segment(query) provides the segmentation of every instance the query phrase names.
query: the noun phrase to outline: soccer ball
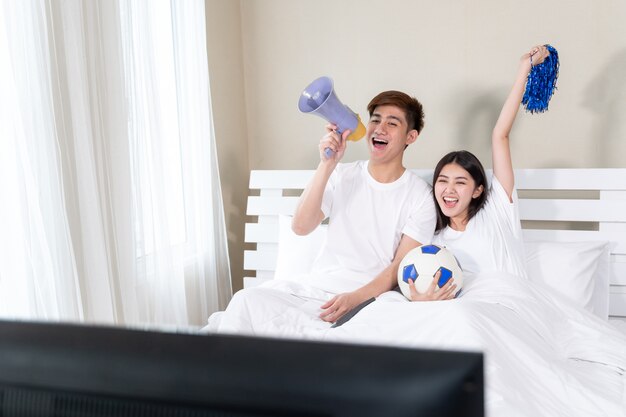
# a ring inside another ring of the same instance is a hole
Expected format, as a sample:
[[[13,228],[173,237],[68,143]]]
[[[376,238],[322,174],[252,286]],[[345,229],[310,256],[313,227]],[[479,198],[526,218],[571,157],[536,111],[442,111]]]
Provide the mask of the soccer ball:
[[[399,266],[398,273],[398,284],[403,294],[409,299],[411,299],[408,280],[413,279],[417,292],[425,293],[430,285],[437,271],[442,271],[437,284],[436,291],[447,283],[449,279],[454,278],[454,283],[457,287],[455,296],[459,294],[463,284],[463,273],[453,253],[444,247],[430,244],[431,245],[422,245],[409,251],[402,260]]]

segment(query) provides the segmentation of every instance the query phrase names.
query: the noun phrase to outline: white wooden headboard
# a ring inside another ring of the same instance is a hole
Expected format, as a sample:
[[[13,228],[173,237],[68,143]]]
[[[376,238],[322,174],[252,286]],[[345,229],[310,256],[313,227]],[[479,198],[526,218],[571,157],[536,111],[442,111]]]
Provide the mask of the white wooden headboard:
[[[612,242],[611,247],[610,296],[609,315],[626,321],[626,169],[516,169],[516,183],[520,198],[520,214],[523,222],[524,236],[527,240],[576,241],[594,241],[604,240]],[[278,234],[278,214],[293,214],[297,203],[298,197],[313,175],[313,170],[253,170],[250,177],[251,194],[248,198],[247,215],[253,216],[245,226],[245,242],[256,244],[256,249],[244,251],[244,270],[255,272],[255,276],[244,277],[244,286],[254,285],[256,281],[271,279],[276,265]],[[433,170],[415,169],[415,172],[430,183]]]

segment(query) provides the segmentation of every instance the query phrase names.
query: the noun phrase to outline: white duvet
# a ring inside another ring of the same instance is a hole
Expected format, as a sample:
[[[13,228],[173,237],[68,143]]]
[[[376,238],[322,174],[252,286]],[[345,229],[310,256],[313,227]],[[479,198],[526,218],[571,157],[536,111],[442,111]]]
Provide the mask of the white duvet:
[[[456,300],[431,302],[409,302],[398,292],[388,292],[362,310],[343,326],[335,328],[317,318],[320,304],[328,298],[327,294],[309,287],[283,281],[272,282],[255,291],[258,297],[249,297],[237,307],[212,316],[208,327],[210,331],[231,332],[272,336],[411,347],[482,351],[485,355],[486,410],[489,417],[550,417],[626,416],[626,337],[611,325],[560,297],[513,276],[484,274],[467,280],[462,295]],[[285,298],[290,298],[292,304],[284,308]]]

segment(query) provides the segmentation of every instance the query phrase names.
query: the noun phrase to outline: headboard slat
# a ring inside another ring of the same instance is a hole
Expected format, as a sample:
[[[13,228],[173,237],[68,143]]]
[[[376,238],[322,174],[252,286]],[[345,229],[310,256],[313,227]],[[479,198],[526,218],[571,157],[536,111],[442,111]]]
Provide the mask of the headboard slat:
[[[277,243],[279,234],[278,228],[276,224],[266,223],[262,224],[258,223],[247,223],[245,226],[245,242],[250,243],[266,242],[270,242]]]
[[[247,215],[267,215],[288,214],[292,214],[295,210],[298,201],[298,197],[280,197],[250,196],[248,198]]]
[[[521,199],[519,207],[520,213],[522,220],[565,221],[600,222],[617,222],[624,219],[624,213],[626,213],[626,201],[585,200],[563,199]]]
[[[519,169],[515,170],[515,176],[516,186],[520,189],[561,190],[626,190],[626,169],[609,169],[600,168],[596,169]],[[616,173],[613,176],[611,172]]]

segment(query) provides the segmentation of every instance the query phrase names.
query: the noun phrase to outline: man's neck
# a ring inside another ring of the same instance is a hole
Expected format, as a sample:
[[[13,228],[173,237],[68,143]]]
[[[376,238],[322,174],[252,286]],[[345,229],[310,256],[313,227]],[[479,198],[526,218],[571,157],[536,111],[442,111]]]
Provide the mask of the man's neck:
[[[368,164],[368,172],[377,182],[382,183],[390,183],[395,181],[401,177],[405,173],[405,168],[401,162],[396,163],[392,164],[375,164],[370,160]]]

